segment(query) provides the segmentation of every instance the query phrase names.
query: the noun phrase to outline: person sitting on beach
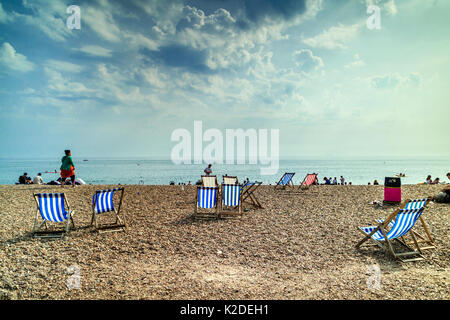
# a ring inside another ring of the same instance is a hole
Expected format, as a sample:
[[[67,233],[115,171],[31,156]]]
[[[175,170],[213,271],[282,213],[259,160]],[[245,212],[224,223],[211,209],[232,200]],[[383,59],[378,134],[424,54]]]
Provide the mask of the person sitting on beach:
[[[373,185],[379,185],[378,181],[376,180],[374,180]]]
[[[449,180],[450,180],[450,172],[448,173],[446,174],[448,175],[446,175]]]
[[[44,184],[43,180],[41,176],[41,173],[38,173],[36,177],[34,177],[33,182],[33,184],[37,184],[39,185]]]
[[[431,175],[428,175],[426,179],[426,184],[432,184],[432,179]]]
[[[441,180],[437,177],[431,184],[439,184],[439,180]]]
[[[19,177],[19,184],[29,184],[29,182],[28,178],[27,173],[24,173],[23,175]]]
[[[204,172],[208,177],[212,172],[211,165],[210,163],[207,168],[205,168]]]
[[[329,178],[325,177],[324,180],[325,178],[325,184],[327,185],[331,185],[331,178]]]
[[[337,185],[337,179],[335,176],[333,180],[333,185]]]

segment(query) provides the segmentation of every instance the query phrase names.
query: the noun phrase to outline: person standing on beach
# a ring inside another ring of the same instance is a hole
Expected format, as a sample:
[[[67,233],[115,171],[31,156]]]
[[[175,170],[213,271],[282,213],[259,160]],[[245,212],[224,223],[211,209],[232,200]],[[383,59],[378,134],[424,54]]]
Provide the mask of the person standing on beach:
[[[340,176],[341,185],[344,185],[345,184],[345,180],[343,176]]]
[[[204,172],[208,177],[212,172],[212,168],[211,170],[212,165],[210,163],[207,168],[205,168]]]
[[[72,186],[75,187],[75,167],[72,158],[71,151],[69,150],[65,150],[65,156],[63,156],[61,160],[62,164],[60,168],[61,170],[61,176],[62,180],[61,182],[61,186],[64,187],[66,179],[70,177],[71,178]]]

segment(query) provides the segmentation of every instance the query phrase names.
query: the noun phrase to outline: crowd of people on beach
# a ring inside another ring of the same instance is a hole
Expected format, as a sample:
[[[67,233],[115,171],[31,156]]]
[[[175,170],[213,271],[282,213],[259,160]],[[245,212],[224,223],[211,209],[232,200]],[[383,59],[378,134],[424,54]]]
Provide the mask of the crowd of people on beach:
[[[28,175],[26,172],[21,176],[19,178],[19,183],[17,184],[35,184],[39,185],[44,184],[41,173],[38,173],[32,180]]]
[[[430,175],[428,175],[426,179],[425,184],[439,184],[440,180],[439,177],[437,177],[433,180],[432,181],[432,176]],[[450,180],[450,173],[447,173],[447,176]]]
[[[346,182],[344,177],[341,175],[339,180],[341,181],[339,182],[338,183],[337,177],[332,178],[330,177],[324,177],[323,179],[324,183],[321,184],[324,185],[352,185],[352,182]],[[317,180],[312,184],[315,185],[319,185],[318,181]]]
[[[17,184],[22,184],[29,185],[27,184],[44,185],[44,184],[51,185],[61,185],[63,188],[65,184],[69,184],[73,186],[78,185],[87,184],[81,179],[75,179],[75,167],[74,163],[72,159],[72,155],[70,150],[65,150],[65,155],[61,158],[60,177],[55,181],[53,180],[47,183],[44,183],[41,173],[38,173],[35,178],[31,179],[26,172],[21,176],[19,178]],[[70,181],[66,182],[67,178],[70,178]],[[50,173],[57,173],[56,169],[55,172],[47,172]]]
[[[65,184],[69,184],[75,187],[75,185],[86,184],[83,180],[75,178],[75,167],[70,150],[64,150],[65,155],[61,158],[60,177],[55,181],[51,181],[45,184],[42,178],[42,173],[38,173],[32,180],[26,172],[21,176],[19,178],[17,184],[52,185],[61,185],[63,188]],[[346,182],[344,177],[341,175],[338,183],[337,177],[324,177],[322,185],[352,185],[352,182]],[[433,180],[431,175],[428,175],[424,184],[432,185],[441,183],[439,177],[437,177]],[[212,174],[212,164],[209,164],[204,170],[205,175],[208,176]],[[313,183],[313,185],[320,185],[317,178]],[[379,185],[379,182],[375,179],[372,185]],[[245,178],[244,184],[250,182],[249,178]],[[446,174],[449,181],[450,179],[450,172]],[[175,182],[171,181],[169,185],[175,185]],[[199,179],[195,184],[202,184]],[[187,185],[193,185],[190,180]],[[178,183],[178,185],[186,185],[185,183]],[[66,183],[67,178],[71,179]],[[57,173],[56,169],[55,171],[50,173]],[[370,181],[367,185],[371,185]]]

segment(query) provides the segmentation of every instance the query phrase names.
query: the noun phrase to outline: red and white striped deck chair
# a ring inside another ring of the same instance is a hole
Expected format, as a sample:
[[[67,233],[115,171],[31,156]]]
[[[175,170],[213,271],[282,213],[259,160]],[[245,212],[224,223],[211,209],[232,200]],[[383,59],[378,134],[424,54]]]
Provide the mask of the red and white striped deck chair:
[[[313,173],[314,174],[307,174],[304,179],[300,185],[300,188],[303,189],[308,189],[309,187],[317,182],[318,182],[317,174]]]

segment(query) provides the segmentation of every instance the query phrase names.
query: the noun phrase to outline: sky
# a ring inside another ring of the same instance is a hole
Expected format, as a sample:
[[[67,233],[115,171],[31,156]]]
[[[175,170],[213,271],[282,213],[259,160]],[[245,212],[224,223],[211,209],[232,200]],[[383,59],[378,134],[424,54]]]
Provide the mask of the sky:
[[[74,156],[93,157],[152,157],[169,159],[176,142],[171,140],[172,133],[181,127],[194,134],[194,121],[202,121],[203,129],[217,129],[224,133],[226,129],[279,129],[279,159],[294,157],[381,157],[450,156],[449,128],[450,108],[450,1],[442,0],[198,0],[158,1],[154,0],[90,1],[0,0],[0,157],[60,157],[65,149],[71,149]],[[68,29],[67,20],[73,13],[66,10],[72,4],[80,7],[80,29]],[[380,29],[369,28],[366,21],[373,15],[366,10],[372,4],[380,9]]]

